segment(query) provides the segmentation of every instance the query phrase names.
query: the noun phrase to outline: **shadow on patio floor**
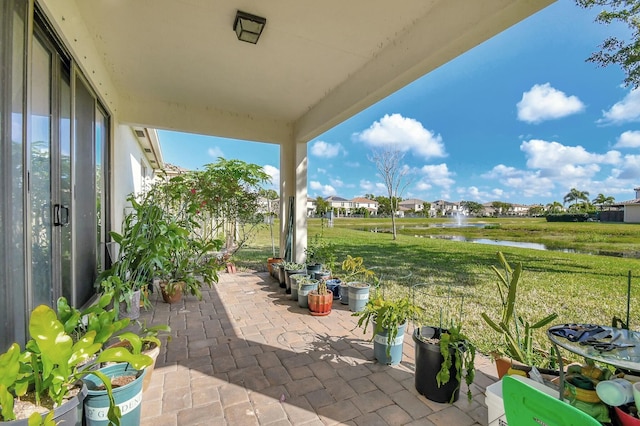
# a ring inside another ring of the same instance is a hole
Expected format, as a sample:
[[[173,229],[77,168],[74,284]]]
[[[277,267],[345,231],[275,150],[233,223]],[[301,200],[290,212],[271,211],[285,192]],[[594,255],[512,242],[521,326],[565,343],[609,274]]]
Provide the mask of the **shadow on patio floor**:
[[[151,295],[153,308],[140,316],[150,324],[167,323],[172,327],[171,341],[163,346],[150,387],[144,394],[141,425],[329,425],[338,424],[363,425],[487,425],[487,409],[484,403],[484,388],[495,381],[494,367],[487,358],[478,355],[476,365],[479,371],[472,389],[474,397],[470,404],[464,396],[467,388],[462,389],[460,400],[452,405],[435,403],[418,394],[414,387],[413,343],[411,338],[405,338],[403,363],[393,367],[377,364],[374,359],[372,345],[361,329],[354,329],[357,319],[336,299],[331,315],[324,317],[314,317],[289,298],[268,273],[241,272],[236,274],[221,274],[219,282],[211,289],[204,291],[202,302],[190,296],[173,305],[165,304],[156,292]]]

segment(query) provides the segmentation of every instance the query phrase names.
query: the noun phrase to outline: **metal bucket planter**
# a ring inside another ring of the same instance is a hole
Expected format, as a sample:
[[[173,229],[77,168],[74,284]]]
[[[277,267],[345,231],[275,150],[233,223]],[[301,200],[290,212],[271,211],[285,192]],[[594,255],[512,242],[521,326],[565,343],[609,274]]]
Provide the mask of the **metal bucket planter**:
[[[294,270],[286,270],[285,268],[285,275],[286,293],[289,294],[291,293],[291,281],[290,279],[291,275],[300,274],[306,274],[306,269]]]
[[[304,274],[294,274],[290,276],[291,284],[291,290],[290,299],[295,301],[298,300],[299,294],[299,290],[298,279],[302,277],[308,277],[308,275]]]
[[[311,264],[307,264],[307,265],[306,269],[308,274],[313,277],[316,272],[320,272],[322,268],[322,264],[318,263],[313,263]]]
[[[136,370],[130,365],[126,363],[119,363],[98,370],[114,381],[114,378],[125,376],[134,375],[137,377],[132,382],[120,387],[113,388],[113,396],[116,404],[120,409],[122,416],[120,420],[121,426],[136,426],[140,424],[140,420],[142,397],[142,390],[145,370]],[[88,394],[84,402],[85,425],[90,426],[101,426],[110,424],[107,415],[109,407],[109,398],[106,390],[99,390],[98,387],[102,385],[102,381],[95,375],[88,375],[83,380],[89,389]]]
[[[120,317],[127,318],[134,320],[139,318],[140,312],[140,307],[141,291],[137,290],[132,293],[130,302],[128,307],[126,302],[120,302],[119,307],[119,313]]]
[[[277,265],[276,271],[277,269],[277,274],[276,278],[278,279],[280,288],[286,288],[286,274],[284,266],[284,263],[275,264]]]
[[[339,286],[339,293],[340,303],[346,305],[350,304],[349,303],[349,290],[348,283],[344,282],[340,282],[342,283]]]
[[[360,282],[348,282],[349,293],[348,298],[349,309],[353,312],[359,312],[363,310],[365,306],[369,299],[369,293],[370,285],[366,283]]]
[[[329,271],[317,271],[313,273],[313,278],[314,278],[319,281],[329,279],[331,274],[330,273]]]
[[[301,285],[298,291],[298,301],[299,307],[304,308],[309,308],[308,299],[309,293],[314,290],[317,290],[318,286],[318,280],[312,280],[312,282],[306,283]]]
[[[374,357],[379,363],[387,365],[398,365],[402,360],[404,335],[407,323],[398,326],[398,331],[394,341],[388,343],[388,330],[384,329],[380,332],[375,334],[374,339]],[[376,328],[374,323],[374,333]],[[388,352],[387,350],[389,345],[390,347]]]
[[[78,393],[78,394],[54,409],[54,415],[53,420],[56,425],[81,425],[83,416],[83,402],[87,394],[87,388],[84,384]],[[18,420],[6,421],[0,421],[1,426],[29,426],[29,419],[16,419]],[[46,413],[42,415],[43,420],[49,413]]]

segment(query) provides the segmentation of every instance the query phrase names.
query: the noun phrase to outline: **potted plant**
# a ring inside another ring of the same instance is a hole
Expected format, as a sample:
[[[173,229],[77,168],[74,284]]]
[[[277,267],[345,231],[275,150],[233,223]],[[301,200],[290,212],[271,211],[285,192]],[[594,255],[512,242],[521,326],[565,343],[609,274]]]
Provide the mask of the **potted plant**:
[[[286,294],[291,294],[291,285],[290,276],[294,274],[306,274],[306,264],[302,263],[289,262],[285,262],[284,267],[285,274]]]
[[[328,290],[325,281],[320,281],[316,290],[310,291],[308,295],[308,304],[311,315],[318,316],[326,316],[331,312],[333,297],[332,293]]]
[[[132,193],[127,199],[133,209],[123,219],[122,232],[109,232],[114,244],[118,246],[110,251],[113,263],[110,268],[102,272],[98,277],[96,285],[100,293],[114,292],[114,303],[122,307],[121,311],[132,319],[138,318],[141,299],[144,305],[148,305],[147,299],[140,291],[148,288],[152,283],[155,269],[162,261],[164,243],[167,239],[168,225],[166,212],[153,202],[150,195],[145,195],[139,202]]]
[[[201,290],[203,285],[210,286],[218,280],[217,272],[223,267],[212,253],[217,252],[222,246],[222,240],[216,239],[205,240],[194,237],[188,230],[175,224],[171,224],[167,233],[167,238],[162,249],[163,253],[159,267],[160,283],[159,285],[165,302],[172,303],[179,301],[183,292],[196,296],[200,301],[202,297]]]
[[[341,288],[341,303],[345,304],[342,297],[348,300],[349,307],[352,312],[357,312],[362,311],[369,298],[370,285],[367,281],[374,279],[375,275],[373,271],[366,268],[362,257],[353,257],[349,254],[342,263],[342,273],[340,277],[342,281]],[[343,287],[346,284],[348,288],[348,296],[344,294]]]
[[[373,325],[373,334],[371,339],[374,343],[374,356],[379,363],[389,365],[398,365],[402,359],[403,338],[406,327],[409,320],[418,320],[422,313],[422,308],[414,304],[410,298],[406,297],[395,299],[385,299],[379,291],[375,297],[369,300],[365,305],[362,311],[354,312],[352,316],[360,316],[356,327],[362,327],[365,334],[370,321]]]
[[[296,280],[298,288],[298,303],[299,307],[304,308],[309,308],[308,299],[309,293],[313,290],[317,289],[319,284],[319,280],[313,279],[307,275],[298,276],[298,275],[293,275],[292,278],[296,276],[300,277]]]
[[[521,261],[513,269],[506,259],[502,252],[497,252],[497,258],[503,269],[504,273],[495,266],[491,266],[498,278],[497,286],[501,304],[501,312],[498,320],[491,319],[485,312],[481,314],[482,318],[490,327],[501,335],[503,340],[503,345],[494,355],[500,379],[508,370],[514,361],[529,366],[536,366],[543,367],[549,365],[549,360],[545,359],[541,351],[534,347],[533,336],[534,330],[545,327],[557,318],[557,313],[552,313],[533,324],[517,314],[517,293],[519,282],[523,269]]]
[[[300,287],[299,282],[299,280],[301,280],[305,278],[310,278],[306,273],[303,273],[299,274],[294,274],[290,276],[291,286],[290,299],[295,301],[299,301],[299,296],[298,292]]]
[[[58,313],[46,305],[40,305],[31,312],[29,327],[31,338],[25,346],[25,350],[18,355],[16,365],[16,351],[20,349],[17,344],[12,345],[7,353],[0,355],[0,365],[8,366],[2,375],[0,390],[1,420],[12,420],[16,417],[14,401],[23,399],[28,393],[35,404],[53,412],[47,415],[47,419],[57,422],[62,421],[71,424],[77,424],[77,410],[66,410],[64,419],[55,419],[56,413],[55,407],[59,407],[76,391],[82,387],[81,379],[90,374],[95,374],[105,385],[110,401],[107,411],[108,419],[115,424],[120,424],[120,411],[112,398],[110,381],[108,377],[92,369],[104,362],[122,362],[129,363],[137,368],[143,368],[151,364],[151,359],[145,355],[135,355],[123,348],[103,349],[103,345],[113,333],[129,323],[129,318],[117,319],[117,308],[105,309],[111,302],[112,294],[106,294],[101,297],[98,304],[82,312],[69,308],[65,300],[59,300],[58,306],[60,309]],[[30,421],[40,425],[42,413],[36,412],[30,416]],[[79,405],[79,398],[74,397],[68,402]],[[78,394],[81,396],[86,394],[86,390]]]
[[[419,327],[414,330],[413,337],[415,348],[415,386],[417,391],[432,401],[443,403],[454,403],[458,398],[463,376],[468,387],[467,395],[470,402],[473,397],[469,388],[475,377],[475,347],[461,331],[460,325],[452,325],[447,329],[436,327]]]
[[[110,347],[124,346],[134,354],[144,354],[150,357],[154,361],[151,365],[147,367],[143,383],[143,391],[147,389],[150,384],[156,361],[160,353],[161,342],[158,336],[162,332],[170,333],[171,329],[167,324],[160,324],[153,326],[147,328],[146,321],[143,323],[138,322],[138,331],[134,332],[128,331],[116,336],[119,342],[112,345]],[[169,335],[168,340],[171,340]]]

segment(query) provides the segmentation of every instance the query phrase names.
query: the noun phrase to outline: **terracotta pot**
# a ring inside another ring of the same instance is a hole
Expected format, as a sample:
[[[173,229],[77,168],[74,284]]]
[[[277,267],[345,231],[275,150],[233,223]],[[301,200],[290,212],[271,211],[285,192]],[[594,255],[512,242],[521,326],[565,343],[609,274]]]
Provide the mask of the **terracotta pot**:
[[[330,291],[328,294],[319,295],[315,289],[308,294],[308,302],[309,308],[311,315],[318,316],[323,316],[327,315],[331,312],[333,299],[333,295]]]
[[[161,291],[162,297],[165,302],[170,304],[175,303],[181,300],[184,283],[176,283],[173,287],[174,292],[170,295],[165,289],[167,283],[161,283],[159,284]]]
[[[272,258],[268,258],[267,262],[268,272],[273,275],[273,264],[275,263],[279,263],[283,261],[283,259],[279,257],[270,257]]]
[[[508,373],[509,369],[511,369],[513,365],[522,366],[526,366],[519,362],[507,357],[500,355],[499,353],[493,352],[491,354],[495,362],[498,376],[498,380]]]

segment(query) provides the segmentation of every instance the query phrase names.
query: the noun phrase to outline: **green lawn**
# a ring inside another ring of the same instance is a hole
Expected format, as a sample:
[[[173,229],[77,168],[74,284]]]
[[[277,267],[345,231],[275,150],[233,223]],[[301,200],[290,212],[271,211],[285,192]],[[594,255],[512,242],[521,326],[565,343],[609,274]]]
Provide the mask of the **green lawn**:
[[[512,264],[522,261],[524,269],[517,305],[518,314],[534,322],[554,311],[559,314],[558,323],[577,322],[609,324],[614,315],[624,319],[626,311],[627,274],[632,271],[631,329],[640,327],[640,313],[638,309],[640,278],[640,259],[612,257],[496,246],[431,238],[430,234],[453,234],[455,230],[438,228],[424,229],[403,228],[395,242],[388,233],[365,232],[359,229],[369,226],[390,227],[390,219],[336,219],[334,228],[321,228],[321,220],[313,219],[308,222],[308,237],[322,233],[325,240],[333,242],[340,260],[348,254],[363,257],[367,266],[376,268],[382,276],[385,286],[385,296],[404,295],[411,294],[411,283],[396,282],[396,278],[412,272],[413,283],[427,283],[418,295],[420,303],[428,309],[432,316],[431,322],[438,322],[442,299],[432,296],[450,289],[456,295],[464,295],[463,312],[463,328],[484,354],[492,349],[499,337],[481,320],[480,313],[485,311],[493,318],[497,318],[499,313],[495,274],[489,265],[498,265],[494,254],[500,249]],[[492,224],[490,229],[465,228],[456,230],[456,234],[476,238],[486,238],[543,243],[549,246],[572,247],[584,250],[600,250],[634,252],[640,251],[640,226],[628,224],[586,223],[548,223],[543,219],[500,219],[483,220]],[[264,271],[267,257],[271,257],[271,242],[269,229],[265,228],[236,256],[238,265]],[[398,225],[427,225],[435,220],[415,219],[400,219]],[[544,333],[538,333],[536,339],[542,347],[549,347]]]

